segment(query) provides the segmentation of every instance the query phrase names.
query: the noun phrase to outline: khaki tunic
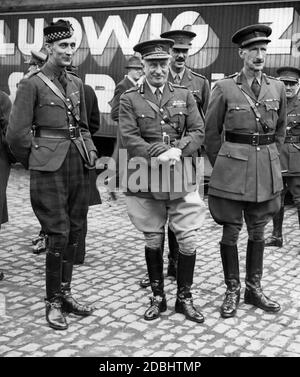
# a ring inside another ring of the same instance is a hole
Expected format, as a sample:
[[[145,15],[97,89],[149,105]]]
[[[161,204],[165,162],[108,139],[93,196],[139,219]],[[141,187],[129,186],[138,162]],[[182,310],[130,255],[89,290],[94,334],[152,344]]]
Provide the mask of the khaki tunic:
[[[206,126],[205,145],[208,156],[213,167],[213,171],[209,184],[209,194],[215,196],[234,200],[254,202],[261,202],[269,200],[277,196],[283,188],[278,148],[284,141],[286,126],[286,98],[284,84],[279,80],[263,75],[259,97],[257,100],[247,83],[245,76],[240,73],[217,82],[212,92],[211,98],[206,115]],[[268,145],[253,146],[247,144],[233,143],[226,141],[222,142],[222,134],[223,130],[244,134],[263,133],[262,128],[248,102],[246,98],[240,90],[239,85],[253,99],[260,114],[268,125],[270,134],[275,134],[276,143]]]

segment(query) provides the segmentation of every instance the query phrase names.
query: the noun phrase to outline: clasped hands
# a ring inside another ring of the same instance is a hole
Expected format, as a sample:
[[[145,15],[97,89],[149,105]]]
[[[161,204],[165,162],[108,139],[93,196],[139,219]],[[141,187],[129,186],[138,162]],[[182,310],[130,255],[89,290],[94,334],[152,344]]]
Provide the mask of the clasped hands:
[[[171,166],[172,165],[175,165],[175,163],[180,161],[180,158],[182,153],[181,149],[175,147],[171,147],[171,148],[157,156],[157,161],[160,162],[169,162]]]

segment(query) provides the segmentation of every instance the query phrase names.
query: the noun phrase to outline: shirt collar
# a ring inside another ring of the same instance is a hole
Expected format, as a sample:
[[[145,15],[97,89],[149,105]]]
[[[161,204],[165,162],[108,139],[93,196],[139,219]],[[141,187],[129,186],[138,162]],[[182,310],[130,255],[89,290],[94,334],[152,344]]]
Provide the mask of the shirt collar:
[[[161,94],[163,94],[163,92],[165,84],[160,87],[157,87],[153,86],[149,83],[147,79],[146,80],[146,81],[153,94],[155,94],[157,88],[160,90]]]
[[[173,68],[170,67],[170,72],[174,80],[177,75],[178,75],[180,79],[181,81],[185,72],[185,68],[181,71],[179,73],[173,72],[175,71],[171,69]]]

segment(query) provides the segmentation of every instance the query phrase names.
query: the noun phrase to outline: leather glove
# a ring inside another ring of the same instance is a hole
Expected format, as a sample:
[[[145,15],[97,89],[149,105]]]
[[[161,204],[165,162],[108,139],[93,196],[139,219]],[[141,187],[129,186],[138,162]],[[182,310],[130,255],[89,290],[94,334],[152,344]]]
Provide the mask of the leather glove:
[[[148,147],[148,151],[151,157],[156,157],[165,152],[169,150],[169,146],[164,143],[160,142],[156,142],[152,144],[151,144],[149,148]]]

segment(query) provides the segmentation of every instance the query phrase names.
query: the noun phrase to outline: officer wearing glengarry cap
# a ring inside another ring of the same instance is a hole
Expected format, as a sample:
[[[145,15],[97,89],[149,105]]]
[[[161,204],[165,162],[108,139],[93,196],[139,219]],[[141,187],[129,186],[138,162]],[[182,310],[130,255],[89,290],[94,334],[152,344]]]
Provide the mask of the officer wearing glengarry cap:
[[[300,101],[298,97],[299,87],[300,69],[293,66],[286,66],[278,68],[277,72],[280,80],[284,82],[286,91],[287,101],[287,130],[285,140],[283,145],[281,148],[280,157],[283,179],[284,188],[281,197],[281,207],[279,211],[273,218],[273,229],[272,236],[266,239],[265,246],[273,246],[282,247],[283,243],[282,231],[282,227],[284,215],[284,204],[285,196],[288,190],[292,194],[294,203],[297,208],[299,225],[300,227]]]
[[[170,226],[177,239],[180,250],[178,260],[176,312],[183,313],[187,319],[200,323],[204,321],[203,315],[194,308],[191,292],[197,245],[196,229],[201,228],[205,214],[205,208],[196,187],[195,171],[191,169],[189,177],[182,176],[184,157],[190,157],[201,146],[204,135],[204,125],[193,96],[188,89],[169,83],[167,79],[169,68],[169,50],[174,42],[169,39],[156,39],[139,43],[133,49],[141,54],[144,67],[145,77],[144,82],[137,88],[130,89],[121,96],[119,114],[120,148],[127,151],[129,165],[140,163],[138,168],[128,168],[127,180],[123,179],[122,183],[126,196],[126,200],[129,217],[138,230],[144,233],[145,241],[145,256],[153,295],[150,306],[143,315],[146,320],[152,320],[159,317],[167,308],[164,286],[162,244],[165,224],[168,218]],[[147,179],[143,179],[136,188],[135,184],[138,171],[145,173]],[[183,178],[186,184],[183,188]]]
[[[48,237],[46,249],[46,319],[50,327],[59,330],[65,330],[68,326],[65,316],[68,312],[82,316],[90,315],[92,311],[90,307],[78,303],[71,294],[71,284],[74,259],[79,236],[88,208],[88,168],[94,167],[97,156],[87,125],[86,110],[83,85],[82,81],[76,76],[66,72],[66,67],[71,64],[76,45],[72,25],[67,21],[61,19],[44,28],[45,44],[48,55],[48,59],[45,65],[20,82],[11,114],[7,134],[7,139],[16,157],[30,172],[30,195],[33,210]]]
[[[206,115],[206,124],[205,147],[213,169],[209,184],[209,209],[215,221],[223,227],[223,235],[220,244],[220,249],[225,281],[227,288],[221,310],[221,316],[226,318],[235,316],[240,298],[240,280],[237,242],[244,218],[247,226],[248,238],[246,257],[246,285],[244,301],[268,312],[278,312],[281,305],[264,295],[261,284],[263,270],[264,228],[280,207],[280,195],[282,188],[281,171],[278,148],[283,143],[286,129],[286,98],[284,86],[282,82],[263,73],[269,37],[272,31],[268,25],[258,24],[242,28],[233,35],[232,42],[238,45],[238,52],[244,66],[240,72],[215,83]]]

